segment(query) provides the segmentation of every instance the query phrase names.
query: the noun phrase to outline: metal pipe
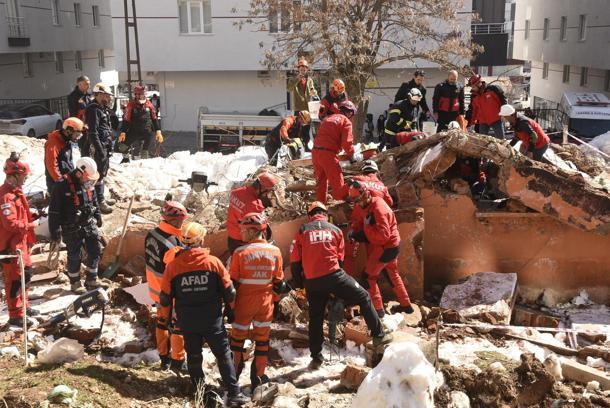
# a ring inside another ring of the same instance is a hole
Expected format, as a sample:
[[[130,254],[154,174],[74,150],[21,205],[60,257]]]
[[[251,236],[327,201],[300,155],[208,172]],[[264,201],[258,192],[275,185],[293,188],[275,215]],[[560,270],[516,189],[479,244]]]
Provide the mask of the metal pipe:
[[[16,249],[17,255],[19,259],[19,264],[21,276],[21,296],[23,320],[23,327],[24,347],[25,367],[28,368],[28,348],[27,341],[28,343],[27,328],[27,309],[25,273],[24,269],[23,256],[21,249]]]

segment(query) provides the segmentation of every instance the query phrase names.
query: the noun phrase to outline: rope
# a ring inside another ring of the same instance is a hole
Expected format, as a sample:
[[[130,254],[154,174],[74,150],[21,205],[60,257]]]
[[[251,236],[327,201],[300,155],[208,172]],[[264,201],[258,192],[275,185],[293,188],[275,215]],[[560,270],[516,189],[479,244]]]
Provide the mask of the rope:
[[[553,328],[541,327],[523,326],[501,325],[497,325],[485,323],[447,323],[439,322],[439,325],[446,327],[467,328],[494,329],[532,329],[543,332],[568,333],[589,333],[604,334],[608,332],[600,329],[596,330],[580,330],[564,328]]]
[[[595,147],[584,141],[573,135],[569,133],[567,133],[568,136],[578,141],[583,144],[602,155],[607,158],[610,159],[610,155],[607,154]]]

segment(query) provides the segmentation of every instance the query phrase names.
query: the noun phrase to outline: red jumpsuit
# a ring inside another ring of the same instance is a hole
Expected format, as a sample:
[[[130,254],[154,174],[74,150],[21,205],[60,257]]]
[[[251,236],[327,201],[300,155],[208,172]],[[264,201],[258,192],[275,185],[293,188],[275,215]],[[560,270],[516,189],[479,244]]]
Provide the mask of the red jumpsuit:
[[[381,197],[389,206],[393,206],[393,200],[389,193],[387,188],[383,182],[379,180],[377,174],[373,173],[354,176],[352,180],[357,181],[367,187],[373,197]],[[357,256],[359,247],[359,243],[351,240],[347,240],[345,251],[346,256],[345,257],[344,268],[347,273],[353,276],[354,274],[354,262]],[[366,215],[366,212],[360,205],[355,205],[352,211],[352,216],[351,229],[355,232],[362,230],[362,226]],[[367,255],[369,252],[369,247],[367,245]]]
[[[228,230],[229,246],[231,254],[236,247],[244,244],[241,240],[239,221],[244,215],[252,212],[261,213],[264,211],[265,207],[259,197],[256,188],[253,186],[250,185],[237,188],[231,191],[226,225]],[[232,240],[237,243],[232,245],[231,241]]]
[[[27,200],[21,188],[13,186],[5,182],[0,188],[0,254],[7,255],[15,254],[19,248],[22,252],[27,284],[31,277],[31,263],[29,251],[29,246],[35,242],[35,237],[30,224],[33,220]],[[21,276],[19,264],[17,259],[0,260],[0,265],[4,274],[5,289],[9,314],[9,318],[15,318],[22,317]],[[26,307],[28,307],[27,290],[26,292]]]
[[[397,259],[400,238],[396,218],[392,210],[382,198],[373,196],[371,201],[365,209],[365,216],[362,224],[356,226],[356,230],[363,230],[368,242],[368,257],[365,270],[369,286],[368,290],[376,310],[383,309],[382,297],[377,283],[380,273],[385,269],[394,292],[401,306],[410,306],[410,300],[404,284],[399,275]]]
[[[321,202],[326,203],[329,182],[332,189],[332,195],[337,200],[342,200],[346,198],[348,194],[348,187],[344,180],[342,171],[337,155],[343,149],[350,158],[354,153],[352,127],[351,120],[341,114],[332,114],[322,121],[316,136],[312,153],[312,159],[316,181],[316,199]]]
[[[237,288],[237,294],[235,302],[235,320],[232,324],[231,337],[231,348],[234,354],[234,361],[238,379],[243,367],[243,346],[250,333],[250,328],[252,324],[252,339],[256,342],[255,355],[251,371],[251,379],[263,376],[267,365],[269,348],[269,338],[273,316],[274,300],[273,285],[281,282],[284,278],[282,257],[279,248],[262,239],[253,241],[237,249],[233,254],[231,260],[230,275]]]

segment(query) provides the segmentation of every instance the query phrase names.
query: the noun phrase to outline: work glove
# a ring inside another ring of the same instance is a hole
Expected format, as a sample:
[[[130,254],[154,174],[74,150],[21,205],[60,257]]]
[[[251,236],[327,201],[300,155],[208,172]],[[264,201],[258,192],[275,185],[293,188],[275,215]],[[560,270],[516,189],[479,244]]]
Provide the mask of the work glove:
[[[100,215],[98,216],[96,216],[96,224],[98,228],[101,228],[103,224],[102,216]]]
[[[156,141],[160,144],[161,144],[165,141],[164,140],[163,136],[160,130],[157,130],[155,136]]]
[[[365,234],[364,230],[363,230],[356,232],[352,232],[350,239],[355,241],[358,242],[368,243],[369,242]]]
[[[234,322],[235,320],[235,314],[233,310],[230,306],[226,305],[224,309],[224,313],[223,314],[225,318],[226,316],[227,322],[229,324]]]
[[[363,156],[362,153],[354,153],[350,159],[350,163],[360,162],[363,160]]]
[[[123,132],[122,131],[119,135],[118,140],[118,142],[122,143],[123,142],[126,140],[126,134]]]

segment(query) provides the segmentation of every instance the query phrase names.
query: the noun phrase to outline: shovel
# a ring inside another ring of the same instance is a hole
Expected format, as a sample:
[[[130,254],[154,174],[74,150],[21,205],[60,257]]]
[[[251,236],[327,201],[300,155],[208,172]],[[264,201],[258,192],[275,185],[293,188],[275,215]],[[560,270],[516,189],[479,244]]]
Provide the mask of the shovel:
[[[132,195],[128,209],[125,218],[122,231],[117,248],[115,256],[115,260],[103,273],[101,277],[110,279],[115,274],[118,269],[120,265],[119,257],[121,252],[122,248],[123,241],[126,233],[126,230],[134,200],[136,195]]]

